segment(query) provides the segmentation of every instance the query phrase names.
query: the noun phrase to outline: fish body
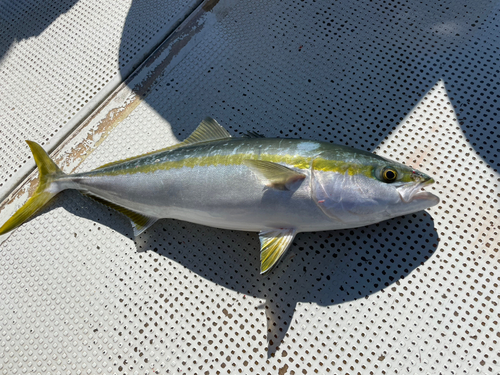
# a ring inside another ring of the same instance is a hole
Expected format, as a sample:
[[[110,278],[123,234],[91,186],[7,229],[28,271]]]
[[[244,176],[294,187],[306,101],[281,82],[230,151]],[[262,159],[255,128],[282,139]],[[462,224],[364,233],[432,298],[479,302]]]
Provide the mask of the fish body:
[[[420,189],[433,181],[430,177],[412,168],[364,151],[324,142],[295,139],[276,139],[257,137],[232,138],[214,119],[206,118],[190,137],[180,144],[152,153],[109,164],[89,172],[66,175],[53,163],[40,146],[29,142],[39,168],[40,184],[35,194],[0,230],[0,235],[21,224],[52,197],[62,190],[75,189],[123,213],[131,219],[136,236],[160,218],[171,218],[219,228],[259,232],[261,245],[261,273],[268,272],[281,258],[297,233],[359,227],[428,208],[438,203],[439,198]]]

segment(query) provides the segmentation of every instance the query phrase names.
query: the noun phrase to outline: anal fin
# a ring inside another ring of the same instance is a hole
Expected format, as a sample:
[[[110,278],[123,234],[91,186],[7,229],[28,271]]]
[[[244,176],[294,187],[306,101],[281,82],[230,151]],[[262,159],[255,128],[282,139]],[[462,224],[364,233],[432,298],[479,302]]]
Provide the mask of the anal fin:
[[[281,228],[279,229],[273,229],[259,232],[259,237],[261,245],[260,259],[261,261],[261,274],[265,274],[273,269],[286,252],[290,246],[297,232],[295,228]]]
[[[157,218],[144,215],[128,209],[117,204],[115,204],[99,197],[89,194],[83,194],[86,196],[96,201],[117,211],[126,216],[130,219],[132,227],[134,231],[134,236],[138,236],[155,223],[159,219]]]

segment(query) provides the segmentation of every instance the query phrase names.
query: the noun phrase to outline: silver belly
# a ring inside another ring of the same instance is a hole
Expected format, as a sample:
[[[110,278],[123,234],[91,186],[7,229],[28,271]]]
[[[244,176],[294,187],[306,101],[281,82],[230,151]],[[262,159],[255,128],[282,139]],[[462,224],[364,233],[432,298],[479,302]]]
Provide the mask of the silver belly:
[[[214,166],[161,170],[149,173],[126,174],[113,176],[82,176],[72,180],[72,186],[124,207],[143,214],[159,218],[172,218],[219,228],[250,231],[260,231],[267,228],[296,228],[298,232],[337,229],[342,226],[328,218],[311,198],[311,192],[309,171],[306,171],[307,177],[286,191],[266,187],[265,183],[245,166],[220,166]]]

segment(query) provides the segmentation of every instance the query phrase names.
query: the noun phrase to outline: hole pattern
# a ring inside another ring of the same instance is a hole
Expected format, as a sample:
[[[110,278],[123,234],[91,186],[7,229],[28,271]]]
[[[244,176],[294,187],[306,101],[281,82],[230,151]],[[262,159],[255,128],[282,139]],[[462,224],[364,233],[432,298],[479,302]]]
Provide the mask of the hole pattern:
[[[91,101],[99,95],[109,94],[142,60],[191,8],[190,2],[178,0],[165,3],[161,1],[122,1],[117,4],[92,0],[66,0],[48,5],[44,1],[36,0],[21,1],[9,0],[0,3],[0,13],[5,21],[0,38],[0,67],[2,99],[0,103],[0,137],[4,140],[0,145],[0,192],[7,181],[11,179],[20,180],[23,176],[16,172],[32,157],[24,142],[26,139],[36,141],[43,145],[49,143],[62,132],[63,136],[74,129],[80,112],[89,113],[96,104]]]
[[[171,220],[161,220],[135,240],[126,218],[73,192],[65,192],[34,219],[17,230],[0,245],[0,373],[54,372],[163,374],[167,373],[232,374],[497,374],[499,370],[499,260],[498,88],[498,5],[492,2],[423,4],[412,2],[339,2],[329,4],[310,1],[218,3],[206,17],[203,32],[187,44],[181,60],[167,66],[139,106],[80,166],[81,171],[184,139],[204,116],[214,116],[235,135],[251,130],[270,136],[311,138],[356,146],[413,166],[435,177],[436,183],[426,188],[442,198],[433,209],[362,228],[338,231],[299,234],[279,267],[266,277],[259,276],[257,234],[214,229]]]

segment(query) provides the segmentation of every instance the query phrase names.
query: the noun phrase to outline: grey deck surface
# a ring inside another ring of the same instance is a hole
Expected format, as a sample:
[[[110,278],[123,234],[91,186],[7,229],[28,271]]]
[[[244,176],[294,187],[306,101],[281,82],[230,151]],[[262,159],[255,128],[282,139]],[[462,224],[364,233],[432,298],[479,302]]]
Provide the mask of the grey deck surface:
[[[161,220],[136,239],[125,217],[74,192],[63,192],[34,218],[10,234],[0,237],[0,373],[163,374],[167,373],[346,374],[499,374],[499,325],[499,127],[499,1],[403,2],[353,1],[203,1],[144,1],[121,2],[80,0],[46,8],[41,1],[3,2],[0,6],[0,19],[6,26],[0,35],[0,155],[1,193],[6,198],[0,207],[0,222],[4,222],[32,193],[37,172],[24,179],[34,166],[24,138],[42,142],[65,172],[86,171],[105,163],[165,147],[186,138],[206,115],[214,117],[235,136],[251,130],[270,136],[324,140],[368,150],[415,167],[435,177],[436,183],[426,189],[441,197],[441,203],[427,211],[352,230],[298,234],[287,256],[269,276],[259,276],[259,250],[257,234],[215,229],[173,220]]]

